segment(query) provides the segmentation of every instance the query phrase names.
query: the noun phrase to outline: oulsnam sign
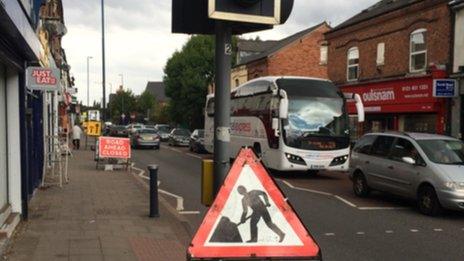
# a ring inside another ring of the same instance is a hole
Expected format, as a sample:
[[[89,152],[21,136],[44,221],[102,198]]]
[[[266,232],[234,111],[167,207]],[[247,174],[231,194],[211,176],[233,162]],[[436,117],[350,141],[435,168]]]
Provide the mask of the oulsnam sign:
[[[99,158],[114,158],[127,159],[131,158],[131,153],[130,140],[127,138],[102,137],[101,137],[99,139],[99,147],[98,145],[99,153]]]
[[[60,80],[60,71],[55,68],[31,67],[26,68],[26,85],[28,89],[33,90],[52,91],[59,90],[60,84],[59,86]]]

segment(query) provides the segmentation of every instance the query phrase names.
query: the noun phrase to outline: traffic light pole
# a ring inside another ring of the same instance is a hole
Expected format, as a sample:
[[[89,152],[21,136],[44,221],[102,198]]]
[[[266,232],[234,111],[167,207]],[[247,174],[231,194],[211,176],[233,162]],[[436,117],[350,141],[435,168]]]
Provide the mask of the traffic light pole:
[[[230,84],[232,45],[231,28],[230,24],[224,21],[216,20],[216,35],[215,58],[216,56],[215,65],[216,70],[215,77],[215,96],[214,105],[215,109],[214,120],[214,127],[215,131],[214,136],[214,178],[213,189],[215,196],[218,193],[228,173],[229,169],[230,125]]]

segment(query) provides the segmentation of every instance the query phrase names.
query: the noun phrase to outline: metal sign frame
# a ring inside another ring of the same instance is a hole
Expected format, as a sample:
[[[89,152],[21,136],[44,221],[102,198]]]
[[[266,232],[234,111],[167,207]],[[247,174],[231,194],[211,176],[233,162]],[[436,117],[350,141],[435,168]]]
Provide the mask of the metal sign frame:
[[[274,17],[270,17],[255,15],[250,15],[234,13],[218,11],[216,9],[216,0],[209,0],[208,9],[208,14],[210,18],[214,19],[232,21],[237,21],[242,22],[262,24],[277,25],[281,23],[281,4],[282,0],[274,0]]]

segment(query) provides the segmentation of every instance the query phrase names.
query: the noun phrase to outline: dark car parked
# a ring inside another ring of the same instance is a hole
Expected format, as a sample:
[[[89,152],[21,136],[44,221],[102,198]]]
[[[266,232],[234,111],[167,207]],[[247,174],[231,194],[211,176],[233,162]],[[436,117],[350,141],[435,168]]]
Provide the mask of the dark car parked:
[[[115,137],[122,137],[126,138],[129,137],[129,132],[126,126],[120,125],[114,125],[110,127],[109,128],[108,132],[108,136]]]
[[[204,147],[204,130],[200,129],[195,129],[190,137],[189,147],[190,151],[198,153],[202,153],[206,151]]]
[[[168,142],[169,146],[189,146],[190,135],[191,135],[190,131],[186,129],[178,128],[176,128],[171,131]]]
[[[172,130],[170,126],[166,124],[157,124],[153,127],[155,127],[161,137],[161,140],[164,141],[168,141],[169,139],[170,134],[171,130]]]

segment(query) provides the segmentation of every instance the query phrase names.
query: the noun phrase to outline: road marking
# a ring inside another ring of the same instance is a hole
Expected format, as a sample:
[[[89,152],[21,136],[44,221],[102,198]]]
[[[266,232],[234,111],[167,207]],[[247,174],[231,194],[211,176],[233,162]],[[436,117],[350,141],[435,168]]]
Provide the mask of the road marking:
[[[401,210],[408,209],[407,207],[358,207],[359,210]]]
[[[179,214],[184,215],[199,215],[200,213],[200,211],[179,211]]]
[[[395,232],[391,230],[386,230],[385,233],[389,234],[393,234]]]
[[[186,153],[186,155],[199,159],[203,159],[203,158],[197,155],[190,153]]]
[[[290,183],[289,182],[284,180],[279,180],[281,181],[289,187],[295,190],[305,191],[308,192],[322,195],[329,196],[334,196],[333,194],[325,192],[314,190],[298,187],[294,186]]]
[[[357,206],[349,201],[339,196],[335,195],[334,197],[348,205],[354,208],[357,208]]]
[[[329,196],[333,197],[351,207],[356,208],[359,210],[365,210],[363,211],[370,210],[396,210],[409,209],[405,207],[359,207],[355,204],[340,196],[336,195],[326,192],[309,189],[295,186],[286,180],[278,179],[279,180],[292,189],[302,191],[308,192],[321,195]]]
[[[163,148],[168,149],[172,151],[187,155],[191,157],[197,158],[198,159],[202,159],[200,160],[204,159],[200,156],[190,153],[185,153],[182,151],[178,149],[162,145]]]
[[[326,233],[323,235],[328,236],[335,236],[335,233]]]
[[[410,230],[412,233],[416,233],[420,231],[417,229],[411,229]]]
[[[360,235],[364,235],[366,233],[364,232],[358,232],[355,234]]]
[[[175,194],[169,192],[158,188],[158,192],[174,198],[176,199],[176,210],[179,211],[179,212],[184,210],[184,198]],[[149,177],[147,177],[143,174],[145,174],[145,171],[141,169],[134,166],[133,169],[138,170],[139,172],[138,176],[147,180],[149,180]],[[158,180],[158,187],[161,183],[160,180],[159,182]]]
[[[435,232],[441,232],[444,230],[440,228],[437,229],[434,229]]]

